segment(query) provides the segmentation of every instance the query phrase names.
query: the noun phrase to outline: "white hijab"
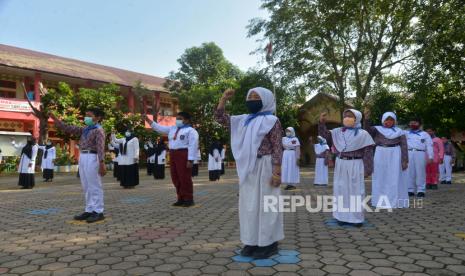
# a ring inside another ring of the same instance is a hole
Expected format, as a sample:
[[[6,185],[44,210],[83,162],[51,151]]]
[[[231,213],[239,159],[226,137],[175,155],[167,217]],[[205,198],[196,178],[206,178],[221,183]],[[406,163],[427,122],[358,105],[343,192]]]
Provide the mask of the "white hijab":
[[[342,127],[331,130],[332,137],[334,145],[338,152],[349,152],[357,150],[365,147],[371,145],[375,144],[370,134],[361,128],[362,113],[360,111],[353,109],[349,109],[343,112],[351,111],[355,116],[355,129],[346,129],[344,132]]]
[[[293,127],[289,127],[285,129],[287,130],[286,131],[292,132],[291,133],[292,137],[290,138],[294,138],[296,136],[295,131]]]
[[[379,126],[375,126],[378,132],[388,139],[394,139],[399,137],[403,135],[403,131],[399,128],[395,126],[397,122],[397,118],[394,112],[385,112],[382,117],[381,124],[383,125]],[[392,128],[388,128],[384,127],[384,123],[389,117],[395,120],[395,123],[393,127]]]
[[[330,149],[327,143],[326,139],[320,136],[318,136],[317,139],[322,141],[322,143],[318,143],[314,144],[314,149],[316,154],[318,155]]]
[[[278,119],[275,115],[269,115],[259,116],[255,118],[246,125],[245,123],[249,114],[242,114],[244,115],[231,116],[231,149],[236,162],[236,165],[240,182],[241,184],[250,172],[254,170],[257,157],[258,150],[264,138],[274,126]],[[261,98],[263,105],[262,109],[258,112],[270,112],[274,113],[276,109],[275,99],[272,92],[266,88],[256,87],[248,91],[247,98],[251,92],[256,92]]]

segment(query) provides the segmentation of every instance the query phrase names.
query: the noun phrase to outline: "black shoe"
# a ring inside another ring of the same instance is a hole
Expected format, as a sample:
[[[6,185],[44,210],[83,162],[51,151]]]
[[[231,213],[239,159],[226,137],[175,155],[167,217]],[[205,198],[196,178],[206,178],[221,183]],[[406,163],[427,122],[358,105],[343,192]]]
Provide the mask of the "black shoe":
[[[89,212],[85,212],[79,215],[74,216],[74,220],[82,221],[87,219],[88,218],[93,214]]]
[[[412,192],[408,192],[408,196],[410,197],[414,197],[412,196],[416,195]]]
[[[256,250],[260,247],[256,246],[245,245],[242,250],[241,249],[240,255],[246,257],[252,257],[255,251]]]
[[[194,201],[192,200],[188,201],[184,201],[184,202],[182,206],[183,207],[191,207],[195,205]]]
[[[296,187],[291,185],[287,185],[284,190],[295,190],[296,188]]]
[[[446,184],[448,182],[444,181],[441,181],[441,184]]]
[[[172,206],[177,207],[183,206],[184,205],[184,201],[180,200],[178,200],[178,201],[172,204]]]
[[[447,181],[446,183],[447,185],[451,185],[453,183],[451,181]]]
[[[278,253],[278,243],[276,242],[268,246],[262,247],[258,247],[254,252],[252,256],[255,259],[266,259]]]
[[[417,198],[424,198],[425,197],[425,193],[421,192],[420,192],[418,193],[417,194]]]
[[[438,190],[438,185],[431,185],[431,189],[434,190]]]
[[[424,187],[428,190],[432,188],[431,187],[430,184],[426,184],[426,187]]]
[[[87,223],[93,223],[99,221],[106,219],[105,218],[103,213],[99,213],[93,212],[86,220]]]

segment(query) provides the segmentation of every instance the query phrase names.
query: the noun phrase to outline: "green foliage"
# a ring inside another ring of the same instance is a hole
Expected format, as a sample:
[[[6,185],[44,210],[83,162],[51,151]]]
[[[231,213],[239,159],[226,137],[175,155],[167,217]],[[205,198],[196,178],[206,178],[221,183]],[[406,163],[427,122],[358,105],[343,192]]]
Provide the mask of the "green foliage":
[[[234,85],[235,81],[240,77],[241,73],[239,69],[231,63],[224,57],[223,52],[215,43],[211,42],[207,43],[203,43],[200,47],[194,47],[186,49],[182,56],[177,60],[181,67],[175,72],[171,72],[168,78],[178,82],[172,82],[168,84],[172,90],[179,91],[183,90],[187,91],[196,86],[207,87],[216,87],[220,90],[230,86]]]
[[[58,146],[56,146],[56,154],[55,165],[60,166],[65,166],[69,165],[76,164],[76,160],[72,157],[68,151],[68,150],[62,148]]]
[[[410,58],[411,54],[410,50],[416,25],[412,19],[415,17],[418,5],[416,0],[378,0],[374,1],[360,0],[335,1],[321,0],[311,1],[291,0],[262,0],[262,7],[270,13],[269,19],[253,19],[249,26],[249,36],[263,35],[264,39],[272,41],[276,68],[281,76],[284,83],[292,83],[296,81],[311,90],[330,91],[344,101],[348,95],[356,94],[356,105],[363,105],[366,98],[371,92],[373,82],[376,77],[383,77],[382,72]]]
[[[437,1],[423,1],[422,12],[419,17],[422,28],[417,34],[417,40],[420,46],[416,53],[416,64],[409,72],[407,78],[410,95],[405,106],[424,120],[425,124],[437,127],[441,135],[450,135],[451,129],[465,129],[465,75],[465,32],[465,19],[463,15],[465,11],[465,6],[461,0],[441,0]]]

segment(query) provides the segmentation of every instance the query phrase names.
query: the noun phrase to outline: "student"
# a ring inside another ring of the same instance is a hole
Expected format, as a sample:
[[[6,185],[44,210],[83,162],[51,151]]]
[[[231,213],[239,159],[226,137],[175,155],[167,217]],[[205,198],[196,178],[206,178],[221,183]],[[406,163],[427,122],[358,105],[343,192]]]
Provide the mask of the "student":
[[[194,206],[193,191],[192,172],[193,162],[196,158],[199,138],[198,133],[191,125],[191,117],[189,113],[185,112],[180,112],[177,114],[176,125],[171,127],[163,126],[151,120],[144,114],[145,119],[151,126],[153,130],[159,133],[168,135],[170,154],[170,169],[172,181],[176,189],[177,200],[172,206],[185,207],[189,207]]]
[[[222,146],[221,157],[221,173],[219,174],[224,175],[225,173],[225,164],[224,160],[226,159],[226,152],[227,148],[226,145],[224,145]]]
[[[197,177],[199,174],[199,164],[201,160],[201,153],[200,149],[198,149],[196,158],[193,163],[192,173],[192,177]]]
[[[432,163],[434,158],[433,145],[430,135],[420,129],[421,123],[421,119],[414,118],[409,122],[410,130],[404,132],[407,138],[407,142],[409,154],[408,159],[409,162],[408,167],[408,173],[406,177],[408,184],[408,195],[411,197],[416,195],[417,197],[422,198],[425,196],[426,180],[426,163]]]
[[[409,208],[408,188],[405,180],[405,176],[408,165],[408,154],[407,139],[403,131],[396,126],[397,118],[393,112],[387,112],[383,114],[380,126],[371,126],[368,119],[369,115],[369,110],[365,114],[365,119],[364,128],[368,131],[375,141],[376,145],[374,160],[374,170],[372,180],[372,205],[378,208]]]
[[[41,166],[43,173],[44,182],[52,182],[54,177],[54,169],[55,165],[54,164],[56,157],[56,150],[54,146],[51,141],[48,141],[45,146],[42,145],[38,147],[43,152]]]
[[[455,162],[456,154],[455,149],[453,145],[446,136],[441,138],[442,139],[444,147],[444,158],[443,163],[440,164],[440,178],[441,184],[452,184],[452,169],[453,165]]]
[[[157,179],[165,179],[165,173],[166,153],[166,146],[163,140],[159,138],[158,137],[154,150],[154,162],[155,160],[154,169],[154,178]]]
[[[314,185],[319,186],[327,186],[329,181],[328,178],[328,173],[329,175],[328,169],[330,154],[330,149],[325,138],[318,136],[317,139],[318,143],[314,145],[314,150],[316,155],[315,170],[315,174]]]
[[[111,137],[113,143],[119,144],[120,159],[119,157],[118,163],[120,180],[120,184],[123,188],[128,189],[135,188],[139,183],[139,168],[138,164],[139,160],[139,142],[138,138],[134,136],[132,130],[128,129],[125,133],[125,138],[117,139],[114,132]]]
[[[281,182],[282,142],[282,130],[281,125],[277,117],[273,115],[276,109],[276,103],[272,92],[265,88],[258,87],[248,90],[245,103],[250,113],[236,116],[230,116],[225,113],[225,103],[234,96],[235,91],[231,89],[226,90],[218,105],[215,115],[217,121],[229,129],[231,133],[231,148],[236,164],[239,180],[239,216],[241,241],[244,245],[240,255],[249,256],[258,259],[264,259],[278,253],[278,241],[284,239],[283,222],[283,212],[264,212],[263,205],[265,196],[279,197],[281,193],[279,186]]]
[[[144,149],[146,154],[146,164],[147,174],[148,176],[152,176],[153,174],[155,163],[155,149],[153,143],[149,140],[150,141],[146,141],[144,145]]]
[[[104,206],[102,180],[101,178],[106,174],[105,159],[105,133],[100,124],[104,116],[104,112],[97,108],[89,108],[85,115],[84,122],[87,127],[82,127],[67,125],[58,119],[54,114],[49,115],[54,120],[55,127],[66,133],[76,136],[80,136],[79,146],[80,150],[79,163],[79,173],[85,197],[86,206],[85,207],[85,212],[74,217],[75,220],[84,220],[88,223],[93,223],[104,219]]]
[[[298,139],[295,135],[295,131],[293,127],[289,127],[285,130],[286,136],[282,138],[283,154],[282,162],[281,183],[286,184],[285,190],[295,190],[297,185],[300,183],[300,172],[299,168],[300,152],[300,143]]]
[[[443,142],[440,138],[435,136],[435,130],[432,128],[427,128],[426,131],[430,136],[432,140],[433,144],[433,162],[427,164],[426,171],[426,189],[431,189],[438,190],[439,174],[439,168],[440,164],[443,164],[444,156],[444,146]]]
[[[343,112],[343,126],[329,131],[326,127],[326,113],[320,114],[320,122],[318,127],[319,135],[326,139],[330,144],[334,145],[336,152],[336,161],[334,173],[334,182],[333,186],[334,204],[333,217],[337,220],[339,225],[349,224],[358,227],[362,227],[364,220],[364,216],[362,202],[365,196],[365,188],[364,177],[368,177],[373,172],[373,148],[374,142],[370,134],[361,128],[362,113],[354,109],[349,109]]]
[[[208,162],[209,180],[212,181],[217,181],[220,179],[221,171],[221,155],[222,147],[220,143],[216,141],[214,141],[210,146],[210,148],[208,154]]]
[[[35,164],[38,151],[38,146],[36,143],[36,139],[32,137],[28,137],[26,145],[21,144],[17,144],[13,138],[12,141],[12,145],[17,149],[22,148],[21,152],[19,168],[18,170],[19,176],[19,180],[18,185],[22,187],[21,189],[32,189],[35,185],[35,180],[34,176],[35,170]]]

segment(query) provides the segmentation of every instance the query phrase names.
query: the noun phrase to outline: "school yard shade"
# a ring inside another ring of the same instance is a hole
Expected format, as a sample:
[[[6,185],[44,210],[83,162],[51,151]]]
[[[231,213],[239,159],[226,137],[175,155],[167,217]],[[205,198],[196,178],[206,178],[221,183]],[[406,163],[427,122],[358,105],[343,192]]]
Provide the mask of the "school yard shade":
[[[193,208],[178,208],[170,206],[175,200],[168,169],[165,181],[155,181],[141,170],[141,184],[132,191],[123,190],[109,173],[104,179],[105,194],[106,220],[93,225],[72,222],[72,216],[81,212],[83,199],[79,182],[74,174],[57,174],[53,183],[37,183],[35,189],[24,191],[16,190],[17,175],[0,176],[0,224],[2,228],[0,235],[0,273],[25,275],[29,272],[46,275],[57,274],[152,275],[246,275],[273,275],[279,273],[290,275],[324,275],[332,273],[347,275],[396,275],[420,273],[416,275],[463,275],[465,271],[465,234],[463,203],[465,192],[465,173],[454,174],[454,185],[441,185],[438,191],[427,192],[424,209],[397,210],[392,213],[367,214],[367,224],[360,228],[340,227],[331,222],[331,213],[309,213],[303,208],[297,208],[297,213],[284,213],[285,238],[281,243],[280,255],[265,261],[245,260],[236,256],[240,245],[237,210],[237,177],[233,169],[228,169],[220,182],[212,183],[208,182],[208,173],[203,167],[199,177],[195,179],[194,196],[197,205]],[[303,167],[302,172],[302,182],[298,192],[282,192],[288,195],[296,194],[301,195],[332,194],[332,188],[313,187],[313,169]],[[367,194],[371,192],[371,182],[367,181]]]

